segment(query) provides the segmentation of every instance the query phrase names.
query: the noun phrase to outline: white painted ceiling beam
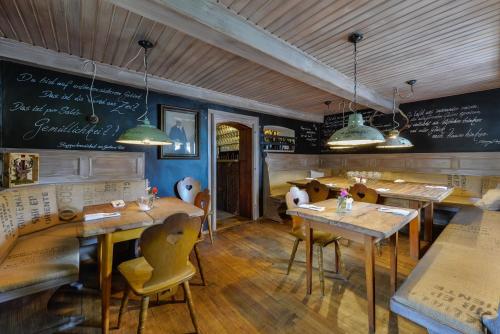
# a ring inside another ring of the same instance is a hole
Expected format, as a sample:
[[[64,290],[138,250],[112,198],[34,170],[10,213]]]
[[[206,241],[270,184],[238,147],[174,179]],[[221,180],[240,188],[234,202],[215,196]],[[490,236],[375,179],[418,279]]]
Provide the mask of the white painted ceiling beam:
[[[170,94],[241,109],[279,116],[315,122],[323,122],[323,116],[289,109],[236,96],[222,93],[153,76],[149,80],[150,89],[157,92]],[[31,64],[54,70],[73,74],[91,76],[91,66],[84,67],[88,60],[83,58],[59,52],[4,38],[0,38],[0,58]],[[144,88],[143,73],[133,71],[115,66],[101,63],[97,63],[97,70],[96,79],[139,88]]]
[[[310,85],[346,99],[353,99],[353,80],[337,70],[321,63],[309,55],[224,8],[212,2],[201,0],[107,0],[114,4],[146,18],[166,25],[215,46]],[[392,112],[392,101],[361,84],[358,88],[358,103],[376,110],[387,113]]]

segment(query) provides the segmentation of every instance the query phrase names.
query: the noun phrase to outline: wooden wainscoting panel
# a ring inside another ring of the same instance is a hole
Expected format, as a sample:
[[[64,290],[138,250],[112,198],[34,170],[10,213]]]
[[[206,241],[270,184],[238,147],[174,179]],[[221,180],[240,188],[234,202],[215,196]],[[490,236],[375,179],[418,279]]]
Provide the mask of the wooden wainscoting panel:
[[[109,181],[118,180],[139,180],[144,178],[145,162],[145,157],[144,152],[112,152],[90,151],[62,150],[22,149],[2,148],[0,152],[31,152],[40,154],[40,184],[65,183],[91,182],[103,180]]]
[[[377,154],[324,154],[319,156],[320,167],[344,166],[342,170],[374,170],[390,172],[426,173],[479,176],[500,176],[500,152],[472,152],[470,153],[399,153]]]

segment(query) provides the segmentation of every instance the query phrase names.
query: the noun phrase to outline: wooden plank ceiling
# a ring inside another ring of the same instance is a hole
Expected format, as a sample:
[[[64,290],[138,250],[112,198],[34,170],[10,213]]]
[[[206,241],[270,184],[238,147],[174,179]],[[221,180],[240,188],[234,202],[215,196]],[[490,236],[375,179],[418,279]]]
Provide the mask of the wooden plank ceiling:
[[[394,85],[402,87],[407,79],[418,79],[414,101],[500,87],[500,0],[423,0],[419,1],[403,0],[219,0],[218,4],[314,57],[319,61],[348,75],[352,76],[352,45],[345,40],[352,31],[362,31],[366,37],[360,46],[359,63],[360,81],[385,96],[390,96]],[[161,24],[149,20],[102,0],[1,0],[0,5],[0,36],[65,53],[139,71],[143,70],[141,57],[129,62],[139,51],[137,41],[146,37],[157,45],[150,53],[150,68],[153,75],[294,110],[323,114],[325,110],[323,100],[335,100],[335,110],[342,99],[323,91],[215,47]]]
[[[60,0],[1,0],[0,5],[0,36],[84,58],[143,72],[142,57],[137,57],[135,61],[129,63],[137,54],[140,49],[136,42],[141,39],[149,39],[156,45],[150,53],[149,60],[150,73],[157,76],[184,83],[283,107],[288,109],[322,114],[326,109],[322,101],[331,100],[339,101],[332,105],[338,105],[340,98],[242,58],[212,46],[165,26],[139,16],[105,1],[97,0],[68,1]]]
[[[405,87],[404,82],[410,79],[417,79],[416,95],[410,100],[422,100],[500,87],[500,1],[496,0],[404,0],[238,0],[219,0],[219,4],[278,37],[297,47],[325,64],[333,67],[348,75],[352,74],[352,46],[346,43],[347,36],[355,30],[364,33],[365,39],[359,46],[359,81],[384,95],[390,96],[393,86]]]

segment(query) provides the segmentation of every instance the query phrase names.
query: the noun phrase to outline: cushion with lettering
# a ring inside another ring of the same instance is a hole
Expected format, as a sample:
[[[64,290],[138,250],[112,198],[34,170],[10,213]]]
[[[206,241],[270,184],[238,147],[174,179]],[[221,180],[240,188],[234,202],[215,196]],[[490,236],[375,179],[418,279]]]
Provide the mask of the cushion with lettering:
[[[5,259],[14,245],[16,240],[18,237],[18,231],[13,212],[9,207],[7,198],[0,196],[0,264]]]
[[[34,232],[46,229],[59,223],[55,186],[51,185],[46,185],[42,186],[32,186],[15,189],[10,189],[0,193],[8,202],[9,210],[13,217],[18,229],[20,235],[25,235]]]
[[[65,238],[35,235],[30,235],[18,239],[15,246],[12,250],[9,255],[0,266],[0,294],[15,289],[25,287],[67,277],[76,278],[79,271],[79,243],[77,238]]]
[[[497,189],[489,189],[483,196],[480,200],[475,203],[475,207],[476,206],[485,210],[495,211],[499,211],[500,209],[500,189],[496,188]]]

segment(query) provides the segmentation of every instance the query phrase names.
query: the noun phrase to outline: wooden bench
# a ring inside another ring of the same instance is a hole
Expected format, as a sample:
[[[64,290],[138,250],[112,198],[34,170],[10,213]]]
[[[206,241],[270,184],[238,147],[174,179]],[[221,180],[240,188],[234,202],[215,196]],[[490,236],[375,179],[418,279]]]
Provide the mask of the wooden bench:
[[[461,209],[437,239],[406,280],[391,299],[391,310],[396,313],[426,328],[431,333],[482,333],[481,315],[485,313],[496,314],[500,296],[500,262],[498,258],[500,251],[500,212],[484,211],[475,207],[466,207]]]
[[[74,326],[83,320],[82,316],[58,317],[47,312],[47,304],[50,298],[59,287],[78,281],[80,257],[87,254],[81,247],[91,244],[88,239],[78,237],[82,234],[83,205],[108,203],[112,199],[134,200],[145,193],[145,180],[117,181],[74,184],[43,185],[24,187],[16,189],[8,189],[0,192],[0,333],[31,333],[46,332],[51,333]]]

